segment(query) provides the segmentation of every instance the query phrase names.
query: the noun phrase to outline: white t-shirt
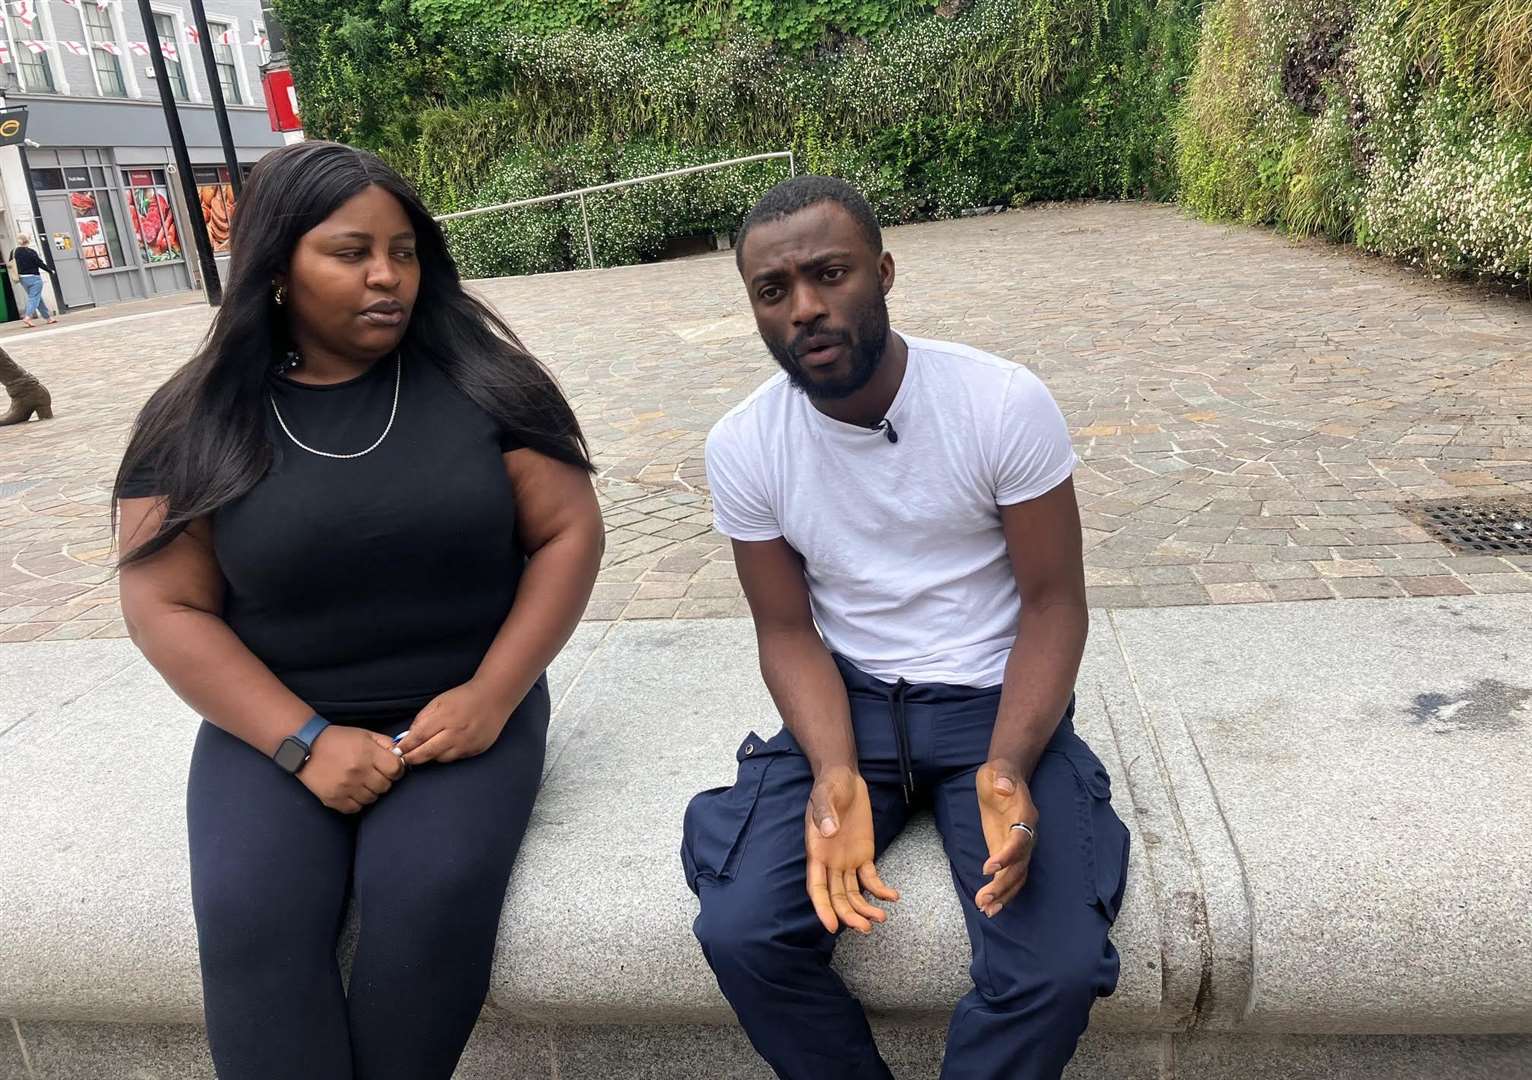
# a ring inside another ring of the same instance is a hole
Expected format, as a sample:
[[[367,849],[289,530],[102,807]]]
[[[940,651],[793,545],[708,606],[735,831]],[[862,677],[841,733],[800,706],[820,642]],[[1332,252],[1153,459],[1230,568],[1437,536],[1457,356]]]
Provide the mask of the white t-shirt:
[[[764,541],[782,537],[803,557],[814,616],[827,647],[878,679],[985,687],[999,685],[1018,627],[1020,602],[1002,530],[999,507],[1036,499],[1068,479],[1077,462],[1060,409],[1040,380],[1025,368],[966,346],[908,337],[908,368],[887,417],[899,438],[825,417],[779,373],[714,425],[707,442],[706,461],[717,530],[738,541]]]

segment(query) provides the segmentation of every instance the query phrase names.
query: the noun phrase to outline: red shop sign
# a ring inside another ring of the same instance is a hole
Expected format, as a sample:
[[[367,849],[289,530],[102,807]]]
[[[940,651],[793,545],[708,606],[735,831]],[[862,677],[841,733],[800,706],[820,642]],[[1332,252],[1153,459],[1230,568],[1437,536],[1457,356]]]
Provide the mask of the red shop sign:
[[[292,131],[302,129],[302,124],[298,111],[298,105],[291,72],[287,69],[272,69],[262,75],[263,88],[271,127],[274,131]]]

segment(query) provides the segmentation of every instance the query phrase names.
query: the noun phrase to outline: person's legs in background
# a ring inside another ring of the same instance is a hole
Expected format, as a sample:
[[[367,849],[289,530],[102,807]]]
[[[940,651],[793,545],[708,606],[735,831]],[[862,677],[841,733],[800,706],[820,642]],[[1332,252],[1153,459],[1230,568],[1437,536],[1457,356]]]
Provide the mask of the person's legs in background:
[[[0,419],[0,427],[24,423],[35,413],[42,420],[52,418],[51,396],[45,387],[29,372],[20,366],[4,349],[0,347],[0,382],[10,398],[10,408]]]
[[[42,297],[43,283],[40,275],[21,275],[19,280],[23,287],[27,298],[23,316],[23,322],[30,326],[33,318],[38,312],[43,303]]]

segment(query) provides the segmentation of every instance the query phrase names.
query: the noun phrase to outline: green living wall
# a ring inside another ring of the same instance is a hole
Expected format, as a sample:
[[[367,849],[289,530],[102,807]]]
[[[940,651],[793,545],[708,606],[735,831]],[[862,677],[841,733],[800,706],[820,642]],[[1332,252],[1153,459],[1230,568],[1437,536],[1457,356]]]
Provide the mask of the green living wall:
[[[1321,234],[1414,262],[1435,273],[1470,272],[1524,281],[1532,264],[1532,0],[1217,0],[1206,8],[1197,64],[1178,123],[1177,193],[1184,204],[1199,213]]]
[[[1325,234],[1446,268],[1512,275],[1527,271],[1528,153],[1526,47],[1532,0],[1160,0],[425,0],[280,0],[309,134],[371,146],[411,177],[438,211],[456,210],[759,152],[793,148],[801,169],[842,175],[859,185],[888,223],[949,216],[970,207],[1064,198],[1180,198],[1197,212]],[[676,237],[730,229],[785,168],[771,162],[626,189],[588,201],[597,259],[606,264],[650,258]],[[569,268],[585,262],[578,206],[568,202],[451,224],[452,242],[466,274],[487,275]],[[1490,34],[1460,13],[1476,4],[1520,19],[1520,34]],[[1439,186],[1467,170],[1478,188],[1445,201]]]

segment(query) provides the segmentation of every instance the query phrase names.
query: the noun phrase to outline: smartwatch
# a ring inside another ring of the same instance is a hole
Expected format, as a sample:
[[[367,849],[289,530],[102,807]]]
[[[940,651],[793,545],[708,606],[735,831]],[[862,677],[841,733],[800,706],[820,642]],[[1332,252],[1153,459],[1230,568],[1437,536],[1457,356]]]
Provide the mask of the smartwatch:
[[[289,774],[296,775],[309,759],[312,746],[318,735],[329,726],[329,722],[316,714],[304,724],[298,732],[285,738],[272,758],[276,764]]]

